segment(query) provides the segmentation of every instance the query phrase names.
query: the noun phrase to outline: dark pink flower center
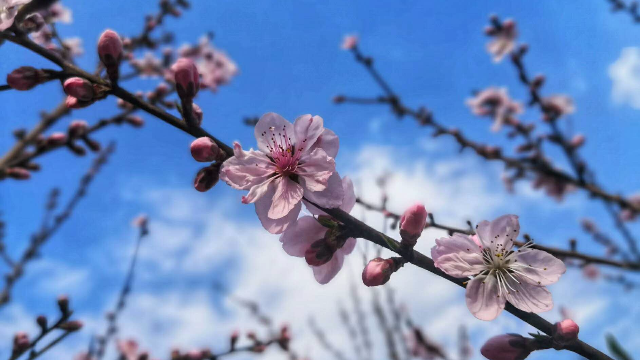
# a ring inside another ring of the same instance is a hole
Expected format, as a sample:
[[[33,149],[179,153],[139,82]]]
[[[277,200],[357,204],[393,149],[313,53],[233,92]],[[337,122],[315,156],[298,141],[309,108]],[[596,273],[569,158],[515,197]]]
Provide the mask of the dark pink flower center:
[[[271,159],[276,166],[278,173],[283,176],[289,176],[295,173],[299,162],[302,151],[302,148],[297,149],[290,136],[287,135],[286,125],[284,125],[281,131],[276,132],[275,128],[273,127],[269,129],[270,134],[266,131],[261,134],[263,136],[270,136],[267,140],[267,146],[269,150],[269,155]]]

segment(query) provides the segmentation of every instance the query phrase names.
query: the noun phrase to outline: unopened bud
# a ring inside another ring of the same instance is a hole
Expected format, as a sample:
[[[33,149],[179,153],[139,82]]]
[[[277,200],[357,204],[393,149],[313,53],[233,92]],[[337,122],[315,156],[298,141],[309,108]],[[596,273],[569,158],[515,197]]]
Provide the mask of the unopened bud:
[[[30,173],[26,169],[20,168],[10,168],[6,170],[5,171],[5,175],[8,177],[18,180],[26,180],[30,179]]]
[[[525,338],[517,334],[504,334],[490,338],[482,347],[480,353],[489,360],[523,360],[535,349],[532,339]]]
[[[125,117],[124,121],[133,126],[134,127],[139,128],[143,126],[144,126],[144,120],[139,116],[132,115],[130,116]]]
[[[86,121],[82,120],[75,120],[70,123],[68,130],[68,133],[69,137],[74,138],[84,136],[88,129],[88,125]]]
[[[8,74],[6,79],[7,83],[10,87],[14,89],[23,91],[31,89],[37,85],[47,80],[47,75],[41,70],[28,66],[24,66],[14,70]]]
[[[18,332],[14,335],[13,346],[13,353],[16,354],[20,354],[27,350],[28,349],[30,345],[30,341],[28,335],[24,332]]]
[[[580,134],[577,134],[571,139],[570,144],[573,148],[578,148],[585,144],[586,139],[584,135]]]
[[[578,339],[579,327],[572,319],[566,319],[562,321],[555,324],[552,334],[554,341],[555,341],[561,344],[564,344],[572,342]]]
[[[546,79],[544,75],[540,74],[538,75],[536,75],[531,82],[531,87],[535,89],[540,88],[544,83]]]
[[[63,315],[64,316],[68,315],[70,311],[69,308],[69,300],[67,296],[66,295],[63,295],[59,296],[57,301],[59,309]]]
[[[123,54],[123,45],[122,41],[117,33],[111,30],[107,30],[102,33],[98,42],[98,52],[100,60],[105,66],[109,79],[113,82],[117,82],[119,75],[119,67]]]
[[[63,330],[71,332],[76,331],[82,328],[84,324],[80,321],[69,321],[61,324],[57,327]]]
[[[193,157],[196,161],[201,162],[210,162],[214,161],[218,159],[220,155],[220,150],[216,143],[212,139],[208,137],[202,137],[193,141],[190,146],[190,150]]]
[[[20,24],[20,27],[27,32],[38,32],[47,24],[41,14],[37,13],[33,13],[25,18]]]
[[[393,257],[388,259],[376,258],[368,262],[362,273],[362,280],[365,285],[370,287],[382,285],[388,282],[391,276],[402,264],[398,262],[399,266],[398,267]]]
[[[64,82],[64,90],[66,94],[84,102],[93,100],[94,94],[93,85],[88,81],[79,77],[71,77]]]
[[[90,137],[84,136],[82,139],[83,141],[90,150],[94,152],[97,152],[101,150],[101,145],[98,141],[88,138]]]
[[[320,266],[325,264],[329,262],[332,258],[336,250],[335,246],[332,246],[332,243],[324,239],[320,239],[312,243],[309,247],[305,252],[305,259],[308,265],[313,266]]]
[[[199,89],[199,73],[193,61],[187,58],[180,58],[172,67],[174,74],[174,79],[176,83],[176,89],[180,98],[184,101],[191,101],[196,95]]]
[[[415,245],[417,240],[420,236],[426,225],[427,217],[428,214],[424,206],[420,203],[416,203],[407,209],[402,216],[400,220],[400,234],[402,238],[402,242],[411,248]]]
[[[203,112],[201,108],[196,104],[192,104],[192,111],[193,117],[196,121],[197,126],[201,126],[203,118]]]
[[[67,135],[63,133],[59,132],[57,132],[52,134],[46,139],[46,143],[48,146],[55,147],[63,145],[67,142]]]
[[[194,188],[198,191],[205,192],[212,188],[218,182],[219,178],[219,172],[220,168],[218,164],[214,164],[203,168],[199,170],[194,180]]]
[[[36,318],[36,322],[43,332],[44,331],[47,329],[48,322],[46,316],[42,315],[41,315]]]

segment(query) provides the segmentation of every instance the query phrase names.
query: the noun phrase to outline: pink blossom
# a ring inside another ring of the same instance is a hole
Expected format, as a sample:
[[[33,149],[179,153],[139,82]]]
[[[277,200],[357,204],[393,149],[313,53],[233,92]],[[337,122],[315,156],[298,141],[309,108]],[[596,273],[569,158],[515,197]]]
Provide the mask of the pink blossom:
[[[40,14],[45,18],[48,23],[59,22],[67,24],[71,23],[73,19],[72,16],[72,12],[69,8],[62,5],[61,2],[58,1],[53,4],[47,9],[40,11]]]
[[[548,116],[550,113],[554,118],[558,118],[564,115],[571,114],[575,112],[575,106],[573,100],[569,96],[565,95],[553,95],[543,99],[542,103],[545,110],[545,116]],[[550,120],[548,119],[545,117],[545,120]]]
[[[309,251],[315,243],[321,241],[329,246],[326,262],[317,266],[310,265],[313,271],[316,281],[321,284],[325,284],[332,280],[342,268],[345,256],[351,253],[355,247],[356,243],[356,239],[351,237],[337,241],[325,241],[327,233],[329,229],[321,224],[318,219],[311,216],[303,216],[286,229],[280,238],[284,251],[291,256],[302,257],[308,258]],[[350,212],[354,206],[356,199],[352,182],[348,177],[344,177],[341,181],[337,171],[331,177],[329,181],[329,187],[336,186],[341,187],[344,195],[340,208],[346,212]],[[318,209],[314,207],[308,207],[309,211],[320,216],[327,216]]]
[[[484,221],[477,225],[477,234],[482,244],[482,248],[469,236],[457,233],[450,237],[438,239],[431,252],[436,267],[451,276],[462,278],[470,276],[474,276],[466,288],[466,303],[471,313],[480,320],[494,320],[504,308],[506,301],[524,311],[536,313],[547,311],[553,308],[551,293],[544,286],[557,282],[561,275],[565,273],[566,267],[562,261],[543,251],[532,249],[530,243],[514,251],[513,242],[517,239],[520,229],[517,215],[504,215],[492,221]]]
[[[415,245],[415,241],[419,238],[426,225],[427,217],[428,214],[423,204],[417,203],[407,209],[402,216],[400,220],[400,233],[404,241],[406,239]]]
[[[505,334],[490,338],[481,348],[481,354],[489,360],[523,360],[535,349],[531,339],[525,338],[517,334]]]
[[[418,328],[414,328],[406,337],[407,346],[413,357],[425,360],[445,359],[444,351],[439,344],[432,341]]]
[[[134,218],[134,219],[132,222],[132,226],[139,228],[144,228],[148,227],[148,216],[145,214],[141,214]]]
[[[0,31],[3,31],[9,28],[13,23],[16,15],[20,6],[30,2],[32,0],[0,0]]]
[[[543,174],[539,174],[536,178],[532,183],[532,187],[535,189],[544,189],[545,193],[549,196],[554,198],[558,201],[562,201],[565,195],[575,189],[573,185],[563,181],[555,177],[551,176],[547,176]]]
[[[116,344],[118,351],[122,357],[127,360],[137,360],[138,358],[139,347],[137,341],[130,339],[125,340],[118,340]]]
[[[365,285],[371,287],[383,285],[388,282],[391,276],[397,269],[395,263],[393,259],[383,259],[378,257],[370,260],[363,270],[362,275],[362,280]]]
[[[203,117],[204,116],[202,110],[196,103],[192,104],[192,110],[193,116],[196,121],[196,123],[199,127],[202,123]]]
[[[87,122],[83,120],[75,120],[70,123],[68,130],[68,133],[70,137],[75,138],[82,136],[85,134],[89,127]]]
[[[359,39],[357,36],[353,35],[346,35],[343,40],[341,47],[342,49],[347,50],[351,50],[358,46]]]
[[[515,47],[515,44],[517,36],[516,23],[510,19],[503,22],[502,26],[499,28],[495,28],[489,33],[493,38],[486,46],[487,51],[493,56],[493,62],[499,62],[507,55],[512,52]]]
[[[146,52],[142,59],[134,59],[130,61],[130,65],[136,69],[140,73],[142,77],[152,77],[159,76],[163,71],[162,62],[151,52]]]
[[[509,96],[506,88],[490,87],[479,92],[472,98],[467,99],[466,104],[471,110],[474,115],[479,116],[488,116],[494,119],[494,123],[492,127],[492,131],[498,131],[506,123],[511,123],[517,121],[513,116],[523,112],[522,105],[512,100]]]
[[[239,143],[234,143],[234,156],[224,162],[221,171],[221,178],[231,186],[241,190],[249,190],[248,194],[241,199],[244,204],[255,203],[257,214],[265,228],[270,232],[276,234],[282,233],[298,216],[301,209],[301,201],[303,197],[323,207],[336,208],[342,204],[343,191],[341,186],[330,186],[330,178],[335,172],[335,162],[334,158],[337,154],[339,145],[338,139],[332,131],[323,127],[323,120],[320,116],[303,115],[297,118],[293,125],[278,114],[268,113],[261,117],[254,130],[258,145],[258,150],[244,151]]]
[[[635,220],[640,213],[637,212],[633,210],[624,208],[621,212],[620,215],[621,220],[626,221],[631,221]],[[627,200],[633,205],[637,207],[640,207],[640,194],[635,194],[630,196]]]
[[[176,83],[176,89],[181,99],[187,99],[192,100],[196,95],[200,87],[199,80],[199,74],[194,62],[187,58],[180,58],[171,68],[174,74],[174,78]]]
[[[202,85],[214,91],[216,91],[219,86],[229,83],[239,72],[237,64],[224,52],[216,48],[210,43],[208,38],[203,38],[199,44],[200,58],[201,60],[197,63],[198,69],[202,76]]]
[[[577,134],[571,139],[570,143],[571,147],[576,148],[583,146],[586,140],[585,136],[582,134]]]
[[[559,322],[554,325],[553,333],[553,337],[554,341],[562,344],[566,344],[574,341],[578,339],[579,327],[572,319],[566,319],[560,322]]]
[[[60,146],[66,144],[67,140],[67,135],[63,133],[59,132],[56,132],[52,134],[46,139],[47,145],[52,146]]]
[[[592,280],[597,280],[600,275],[600,271],[598,267],[594,265],[590,264],[585,266],[582,269],[583,274],[587,279]]]
[[[75,57],[79,56],[84,54],[84,50],[82,46],[82,39],[79,37],[71,37],[73,38],[68,38],[64,39],[62,43],[65,48],[68,52],[70,56]]]
[[[216,160],[220,155],[220,150],[216,143],[212,139],[208,137],[202,137],[193,141],[190,146],[190,151],[194,159],[199,162],[211,162]]]

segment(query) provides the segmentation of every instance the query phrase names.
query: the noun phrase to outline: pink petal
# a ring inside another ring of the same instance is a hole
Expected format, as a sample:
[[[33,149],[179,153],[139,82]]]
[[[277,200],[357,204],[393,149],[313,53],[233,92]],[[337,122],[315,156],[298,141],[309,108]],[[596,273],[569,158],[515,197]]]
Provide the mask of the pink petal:
[[[246,190],[256,185],[266,181],[267,177],[275,173],[275,166],[263,153],[256,151],[244,151],[241,149],[234,149],[235,155],[224,162],[220,171],[220,178],[235,189]]]
[[[305,188],[311,191],[323,191],[327,186],[328,180],[335,171],[335,159],[328,157],[324,150],[317,148],[313,152],[303,154],[300,160],[296,173],[298,175],[304,179]],[[342,199],[340,196],[340,204]]]
[[[479,259],[481,265],[483,263],[481,249],[473,240],[470,236],[464,235],[459,233],[455,233],[451,237],[436,239],[436,244],[431,251],[432,257],[437,266],[441,256],[455,254],[474,255],[468,259],[472,260],[469,266],[478,264],[478,262],[475,258]],[[450,274],[450,275],[454,276],[456,275]]]
[[[313,266],[312,267],[316,281],[322,285],[326,284],[336,276],[341,269],[343,265],[344,260],[344,256],[338,252],[336,252],[328,263],[317,267]]]
[[[287,215],[278,219],[273,219],[268,216],[268,213],[272,203],[272,198],[276,188],[272,185],[265,195],[257,201],[255,203],[256,214],[257,214],[264,228],[272,234],[279,234],[285,231],[291,223],[295,222],[301,210],[301,202],[298,202]]]
[[[303,196],[303,188],[297,183],[286,177],[280,177],[274,181],[276,189],[272,199],[273,200],[270,208],[268,212],[268,216],[273,219],[278,219],[283,217],[289,213],[297,204],[299,204]]]
[[[437,260],[434,265],[449,275],[460,278],[476,275],[486,268],[480,255],[476,253],[452,253],[438,256],[438,262]]]
[[[518,283],[510,277],[507,277],[507,282],[511,287],[517,291],[510,290],[506,297],[509,302],[517,308],[524,311],[536,313],[544,312],[553,309],[553,301],[551,293],[543,286],[532,285],[525,282]]]
[[[566,273],[566,267],[563,262],[545,251],[535,250],[523,250],[523,252],[518,254],[517,255],[518,264],[526,266],[522,267],[517,267],[516,270],[526,275],[518,278],[534,285],[548,285],[557,282],[562,274]]]
[[[355,248],[357,244],[357,240],[354,238],[348,238],[342,248],[337,251],[342,253],[342,255],[347,255],[351,253]]]
[[[331,130],[325,128],[322,133],[308,151],[311,152],[317,148],[321,148],[326,152],[328,156],[334,158],[337,156],[339,149],[339,139],[337,135]]]
[[[305,257],[305,252],[312,243],[323,238],[327,230],[328,229],[319,224],[317,220],[311,216],[304,216],[288,227],[280,237],[280,241],[285,252],[289,255],[299,257]]]
[[[471,313],[478,319],[487,321],[495,319],[500,314],[504,308],[506,300],[504,296],[498,296],[498,283],[495,277],[482,275],[476,277],[467,284],[466,293],[466,304]]]
[[[308,113],[307,115],[303,115],[297,118],[294,123],[294,127],[296,142],[296,151],[308,151],[323,132],[324,129],[322,116],[312,116]]]
[[[305,187],[304,195],[306,199],[325,208],[336,208],[342,206],[344,195],[344,182],[340,180],[340,175],[336,172],[329,178],[326,188],[322,191],[318,191],[314,192],[307,190],[306,186]],[[315,215],[327,215],[322,211],[308,202],[304,202],[310,212]],[[303,179],[303,185],[307,184]]]
[[[510,250],[513,245],[513,241],[518,237],[520,228],[517,215],[504,215],[490,222],[486,221],[479,223],[476,231],[485,248],[491,249],[494,253],[503,249]]]
[[[277,177],[272,177],[260,184],[256,185],[252,187],[247,195],[242,197],[242,203],[246,204],[253,203],[257,201],[263,197],[268,191],[274,187],[273,181],[281,178]]]
[[[254,133],[257,141],[258,147],[263,153],[270,153],[269,146],[272,136],[278,137],[286,132],[287,137],[291,139],[291,144],[296,142],[293,125],[281,116],[275,113],[268,113],[263,115],[255,126]]]
[[[356,201],[356,197],[352,180],[346,176],[342,180],[342,184],[344,196],[343,197],[342,204],[339,208],[346,212],[349,214],[355,205]]]

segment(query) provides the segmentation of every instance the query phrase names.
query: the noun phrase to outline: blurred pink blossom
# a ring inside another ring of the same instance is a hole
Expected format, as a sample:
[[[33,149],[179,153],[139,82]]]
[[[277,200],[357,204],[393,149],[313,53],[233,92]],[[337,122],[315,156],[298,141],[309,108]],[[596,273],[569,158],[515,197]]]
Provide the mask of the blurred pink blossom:
[[[341,47],[342,49],[347,50],[351,50],[355,48],[358,45],[359,39],[357,36],[353,35],[346,35],[343,40]]]
[[[486,46],[487,50],[493,57],[493,62],[499,62],[507,55],[512,52],[515,46],[517,35],[515,20],[509,19],[502,23],[501,28],[493,28],[493,31],[486,32],[493,38]]]
[[[523,111],[522,105],[512,100],[509,96],[506,88],[490,87],[479,92],[472,98],[467,99],[466,105],[469,106],[473,114],[477,116],[488,116],[494,119],[494,123],[492,127],[492,131],[499,131],[503,124],[516,121],[513,115],[521,114]]]
[[[16,15],[20,6],[30,2],[32,0],[0,0],[0,31],[3,31],[9,28],[13,23]]]

